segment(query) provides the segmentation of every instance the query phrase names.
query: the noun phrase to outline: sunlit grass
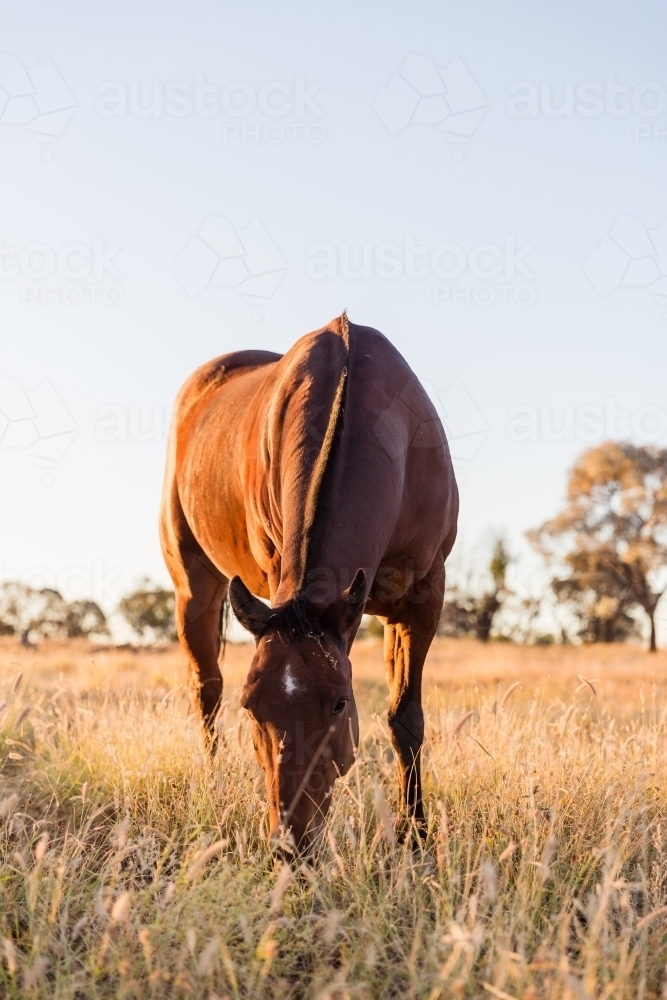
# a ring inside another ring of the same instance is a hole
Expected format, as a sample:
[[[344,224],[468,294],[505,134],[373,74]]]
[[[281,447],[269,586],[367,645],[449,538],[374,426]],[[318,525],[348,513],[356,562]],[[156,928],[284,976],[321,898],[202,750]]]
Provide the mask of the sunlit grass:
[[[353,655],[363,735],[358,762],[338,787],[317,865],[293,874],[267,854],[264,786],[254,758],[247,721],[238,710],[238,690],[252,650],[240,646],[229,650],[221,751],[212,763],[204,753],[181,653],[92,653],[84,644],[33,651],[2,645],[0,780],[0,989],[9,997],[305,997],[319,998],[407,997],[626,998],[661,996],[667,958],[667,796],[663,783],[667,749],[667,658],[632,649],[524,649],[451,642],[436,643],[426,677],[427,733],[424,762],[428,833],[422,853],[393,839],[396,785],[384,718],[386,700],[379,642],[360,643]]]

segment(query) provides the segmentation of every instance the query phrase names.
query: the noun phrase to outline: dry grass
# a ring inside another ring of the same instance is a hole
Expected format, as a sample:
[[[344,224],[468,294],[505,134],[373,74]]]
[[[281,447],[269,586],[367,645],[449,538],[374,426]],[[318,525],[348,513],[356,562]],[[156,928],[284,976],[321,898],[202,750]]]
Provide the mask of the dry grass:
[[[396,787],[383,717],[386,699],[379,642],[359,642],[352,653],[363,733],[357,765],[337,789],[325,843],[315,868],[294,876],[266,855],[264,794],[245,720],[237,713],[238,693],[252,651],[232,646],[227,657],[223,747],[213,764],[206,759],[190,704],[182,654],[93,652],[84,644],[25,651],[9,643],[0,646],[1,758],[0,801],[0,995],[69,998],[140,997],[423,998],[628,998],[662,996],[667,958],[667,792],[664,788],[667,658],[631,648],[539,649],[445,641],[435,644],[427,670],[425,768],[429,835],[422,855],[394,842],[390,822]]]

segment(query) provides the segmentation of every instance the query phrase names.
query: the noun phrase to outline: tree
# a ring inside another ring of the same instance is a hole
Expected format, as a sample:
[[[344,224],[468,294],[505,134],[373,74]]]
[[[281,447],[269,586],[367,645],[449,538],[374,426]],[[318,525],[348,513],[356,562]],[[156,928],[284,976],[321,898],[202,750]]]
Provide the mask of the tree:
[[[483,642],[488,642],[496,615],[509,595],[509,591],[506,585],[506,575],[510,559],[505,543],[502,538],[497,538],[494,544],[490,560],[486,568],[487,586],[481,593],[475,593],[475,588],[468,582],[465,588],[453,586],[449,589],[450,596],[443,607],[438,634],[455,637],[472,634]]]
[[[91,634],[102,635],[109,635],[109,628],[105,614],[96,602],[89,600],[79,600],[66,605],[63,623],[63,628],[67,638],[71,639],[78,638],[88,638]]]
[[[640,607],[648,618],[650,629],[650,651],[656,651],[655,612],[667,582],[667,450],[651,446],[637,446],[621,442],[607,442],[580,455],[569,475],[566,506],[560,513],[527,536],[550,563],[559,563],[565,574],[554,580],[553,587],[558,599],[571,604],[580,622],[580,636],[591,641],[619,641],[634,634],[633,610]]]
[[[67,638],[66,630],[64,625],[67,605],[61,594],[53,588],[44,588],[32,591],[29,603],[29,619],[27,627],[27,634],[36,633],[39,638]]]
[[[175,617],[174,619],[175,599],[173,591],[156,586],[145,580],[140,588],[121,600],[119,610],[129,625],[142,639],[155,642],[162,641],[171,641],[176,638]]]
[[[30,621],[30,606],[31,598],[34,592],[31,588],[17,581],[10,581],[0,586],[0,634],[23,636]]]
[[[0,618],[3,624],[3,632],[20,636],[23,642],[27,643],[32,632],[42,637],[55,637],[61,628],[65,613],[65,603],[59,592],[51,588],[35,589],[17,581],[12,581],[3,585],[0,594]]]
[[[568,604],[579,624],[578,635],[584,642],[622,642],[638,634],[638,621],[633,615],[634,599],[625,579],[623,569],[613,552],[596,546],[572,551],[566,555],[564,561],[570,574],[563,579],[557,579],[552,582],[552,587],[558,601]]]
[[[5,583],[0,589],[0,634],[18,635],[27,643],[32,635],[43,638],[66,639],[88,637],[92,634],[108,635],[109,630],[105,615],[96,602],[84,600],[67,603],[59,592],[52,588],[35,589],[16,581]]]

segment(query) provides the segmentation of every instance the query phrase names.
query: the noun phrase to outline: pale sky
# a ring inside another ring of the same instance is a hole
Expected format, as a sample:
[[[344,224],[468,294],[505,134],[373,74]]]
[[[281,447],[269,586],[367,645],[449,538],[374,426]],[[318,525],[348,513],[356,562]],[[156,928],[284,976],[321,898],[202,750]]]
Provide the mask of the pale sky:
[[[0,356],[0,564],[2,577],[57,585],[69,596],[87,592],[109,608],[142,574],[167,583],[156,527],[169,407],[179,386],[196,366],[219,353],[250,347],[282,350],[347,307],[352,321],[377,327],[400,349],[441,407],[461,478],[461,537],[468,548],[492,529],[503,529],[518,555],[527,550],[522,534],[554,513],[563,499],[567,469],[580,451],[613,435],[667,445],[667,192],[667,78],[665,6],[657,3],[353,3],[45,3],[3,3],[0,73],[0,293],[2,350]]]

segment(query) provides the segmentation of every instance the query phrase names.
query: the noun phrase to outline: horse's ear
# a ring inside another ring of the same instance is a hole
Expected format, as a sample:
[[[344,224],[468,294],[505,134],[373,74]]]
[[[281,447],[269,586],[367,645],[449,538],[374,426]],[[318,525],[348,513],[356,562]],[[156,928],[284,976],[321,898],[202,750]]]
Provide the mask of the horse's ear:
[[[257,642],[266,630],[272,615],[272,609],[252,595],[238,575],[231,580],[229,587],[229,600],[234,613],[238,620],[254,637]]]
[[[334,602],[325,609],[320,620],[322,625],[333,633],[343,636],[363,611],[366,598],[366,575],[364,569],[359,569],[349,588]]]

